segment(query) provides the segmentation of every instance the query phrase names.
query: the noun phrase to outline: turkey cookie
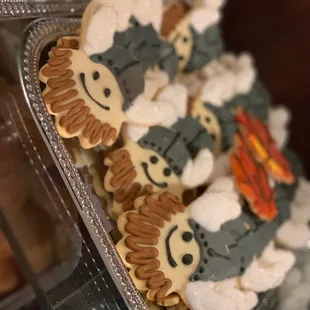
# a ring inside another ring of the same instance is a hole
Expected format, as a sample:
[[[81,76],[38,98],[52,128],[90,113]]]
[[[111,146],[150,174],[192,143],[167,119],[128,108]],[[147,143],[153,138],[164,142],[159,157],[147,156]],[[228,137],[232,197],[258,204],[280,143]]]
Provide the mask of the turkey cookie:
[[[57,130],[62,137],[66,138],[79,137],[82,148],[90,148],[102,143],[103,145],[110,146],[116,141],[122,123],[126,121],[144,126],[155,125],[163,121],[170,113],[174,113],[174,108],[166,102],[152,102],[143,96],[145,83],[143,68],[139,62],[129,51],[117,46],[113,45],[115,32],[122,28],[124,16],[119,10],[120,6],[109,6],[101,2],[93,1],[86,10],[83,17],[81,34],[79,42],[79,49],[53,47],[50,53],[48,63],[40,70],[40,79],[46,86],[42,94],[48,110],[55,117]]]
[[[200,283],[218,282],[228,278],[232,278],[239,274],[240,264],[240,252],[235,240],[227,232],[222,230],[211,232],[196,221],[197,217],[192,212],[192,208],[197,208],[191,205],[187,208],[172,194],[166,192],[161,194],[155,194],[138,198],[135,202],[135,209],[121,215],[118,220],[118,228],[124,237],[117,246],[121,256],[126,264],[137,287],[141,291],[147,291],[148,299],[156,301],[160,305],[170,306],[178,304],[181,299],[189,305],[194,304],[194,294],[189,293],[199,287]],[[234,194],[228,190],[218,193],[215,189],[204,195],[205,210],[200,215],[200,219],[216,206],[214,205],[216,193],[218,198],[227,197],[223,205],[228,204]],[[235,199],[235,205],[230,205],[231,211],[236,207],[239,211],[234,216],[240,215],[240,207]],[[229,212],[223,213],[224,221],[229,219]],[[221,204],[221,200],[217,200],[217,204]],[[237,290],[231,294],[234,297]]]
[[[133,202],[137,197],[158,191],[164,191],[168,190],[172,192],[181,199],[185,189],[194,188],[205,183],[212,171],[213,165],[213,156],[209,149],[213,147],[213,142],[207,132],[202,128],[200,124],[192,119],[185,119],[176,123],[172,128],[154,127],[147,129],[139,127],[132,127],[127,133],[124,138],[125,142],[125,146],[107,155],[105,159],[105,163],[109,168],[104,181],[105,189],[109,192],[114,193],[114,200],[111,212],[114,217],[133,208]]]
[[[202,68],[214,58],[218,57],[223,52],[223,45],[219,27],[217,25],[220,19],[220,13],[219,11],[223,1],[212,1],[202,0],[199,5],[195,4],[191,4],[187,1],[179,1],[167,7],[163,15],[161,30],[161,35],[168,41],[174,45],[179,59],[178,67],[180,71],[191,72]]]

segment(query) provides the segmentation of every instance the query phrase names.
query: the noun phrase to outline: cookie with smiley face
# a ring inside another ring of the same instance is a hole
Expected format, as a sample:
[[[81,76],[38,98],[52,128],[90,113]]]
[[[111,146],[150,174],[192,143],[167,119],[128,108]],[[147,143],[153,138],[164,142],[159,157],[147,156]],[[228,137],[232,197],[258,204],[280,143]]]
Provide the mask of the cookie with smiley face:
[[[213,164],[213,157],[210,151],[213,147],[213,143],[212,139],[199,123],[190,118],[187,118],[176,123],[172,128],[158,127],[154,127],[147,129],[136,127],[131,127],[131,131],[127,131],[125,137],[125,146],[107,155],[105,163],[109,168],[105,178],[104,185],[106,190],[114,194],[114,200],[111,212],[112,217],[116,217],[125,211],[130,211],[133,207],[133,201],[138,197],[156,191],[164,191],[168,190],[172,192],[181,199],[184,191],[188,189],[194,188],[204,183],[212,172]]]
[[[259,80],[256,79],[256,74],[251,57],[247,54],[243,54],[238,57],[230,54],[226,54],[219,59],[214,61],[204,69],[205,81],[200,93],[192,102],[189,107],[189,114],[193,117],[199,120],[204,127],[212,131],[215,136],[216,146],[216,154],[229,150],[233,144],[233,137],[237,130],[237,125],[233,115],[238,107],[244,107],[250,115],[255,116],[267,123],[270,100],[270,96]]]
[[[142,292],[146,292],[149,300],[154,301],[160,305],[168,306],[177,305],[182,299],[189,308],[200,310],[207,309],[218,309],[225,305],[224,309],[252,309],[257,301],[256,295],[250,290],[243,291],[239,283],[241,276],[243,288],[252,288],[258,293],[278,286],[292,265],[294,259],[292,254],[268,247],[266,251],[264,250],[274,237],[276,231],[277,223],[268,223],[258,220],[255,215],[240,206],[239,197],[234,191],[232,179],[219,179],[199,198],[186,208],[177,197],[168,192],[156,193],[138,198],[134,203],[134,210],[122,214],[118,220],[118,227],[123,237],[121,241],[117,244],[117,248],[137,288]],[[253,275],[257,275],[258,271],[262,274],[261,285]],[[219,223],[215,227],[209,218]]]
[[[209,63],[214,58],[218,57],[223,51],[223,45],[219,28],[217,24],[220,19],[220,9],[223,1],[210,1],[202,0],[199,4],[195,3],[189,4],[189,1],[181,1],[174,3],[167,7],[163,15],[161,31],[162,36],[174,45],[179,59],[178,71],[191,72],[199,70]]]
[[[117,139],[122,123],[126,121],[144,126],[155,125],[164,120],[169,114],[174,113],[174,108],[166,102],[155,103],[143,96],[145,83],[143,67],[137,58],[124,48],[114,45],[114,38],[115,32],[122,28],[124,21],[124,14],[118,14],[120,7],[116,2],[115,7],[106,5],[102,2],[92,1],[86,10],[83,18],[81,34],[79,41],[79,50],[69,44],[69,48],[61,47],[53,47],[50,53],[48,63],[40,70],[40,79],[45,85],[43,96],[49,112],[55,116],[56,126],[60,135],[65,138],[69,138],[77,136],[80,140],[82,147],[90,148],[100,144],[111,146]]]

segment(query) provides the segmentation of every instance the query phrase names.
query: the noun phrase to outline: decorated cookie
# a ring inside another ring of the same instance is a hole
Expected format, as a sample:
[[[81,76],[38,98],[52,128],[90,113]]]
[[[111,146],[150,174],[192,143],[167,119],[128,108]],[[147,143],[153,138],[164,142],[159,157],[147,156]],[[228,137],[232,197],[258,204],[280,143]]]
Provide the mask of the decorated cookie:
[[[259,118],[252,117],[248,114],[243,109],[239,109],[235,114],[235,118],[238,126],[239,131],[256,161],[260,163],[271,177],[278,182],[290,184],[294,183],[295,179],[294,175],[293,175],[289,161],[284,157],[277,147],[268,130],[267,126],[258,119]]]
[[[212,127],[217,141],[217,153],[222,152],[226,152],[233,144],[233,137],[237,130],[236,121],[234,117],[234,111],[239,107],[244,107],[249,114],[257,117],[266,123],[268,118],[268,107],[270,102],[270,98],[268,93],[262,85],[256,78],[256,74],[251,57],[246,54],[242,54],[238,57],[231,54],[226,54],[219,59],[212,61],[211,65],[206,66],[204,70],[205,81],[200,91],[192,102],[189,107],[189,112],[191,116],[197,118],[206,128]]]
[[[114,199],[112,213],[117,216],[123,212],[131,210],[135,199],[140,196],[155,192],[168,190],[172,192],[181,199],[185,189],[194,188],[205,183],[212,171],[213,165],[213,156],[209,149],[212,149],[213,143],[212,139],[199,123],[190,118],[186,118],[177,122],[172,128],[158,127],[153,127],[149,129],[138,127],[131,127],[127,130],[124,138],[125,142],[125,146],[107,155],[105,159],[105,163],[109,168],[104,181],[105,189],[114,194]]]
[[[157,193],[138,198],[134,203],[134,209],[121,215],[118,220],[118,227],[123,237],[117,247],[138,289],[143,292],[147,291],[147,298],[161,305],[172,305],[178,303],[180,297],[190,307],[194,309],[204,309],[207,305],[212,309],[218,309],[219,305],[228,306],[225,300],[219,297],[230,296],[235,302],[234,309],[238,309],[238,303],[242,301],[243,309],[251,309],[256,303],[256,296],[248,291],[261,292],[277,286],[281,283],[294,262],[294,257],[290,252],[276,250],[272,244],[268,246],[273,239],[280,224],[276,221],[266,222],[259,219],[254,213],[250,212],[247,203],[241,209],[233,178],[220,178],[208,188],[204,194],[186,207],[173,195],[167,192]],[[208,292],[208,298],[200,299],[196,292]],[[212,296],[216,299],[213,304],[208,302]],[[262,282],[258,281],[258,273],[262,274]],[[239,286],[238,276],[242,279],[242,286]]]
[[[223,46],[220,31],[218,24],[220,17],[220,9],[222,1],[203,1],[198,5],[183,0],[172,4],[166,8],[162,20],[161,33],[163,37],[174,45],[179,59],[179,71],[191,72],[202,68],[214,58],[218,57],[223,52]]]
[[[101,144],[111,146],[117,139],[122,123],[126,121],[142,125],[155,125],[161,122],[172,113],[174,113],[174,108],[166,102],[154,102],[149,100],[143,95],[145,84],[143,67],[136,57],[127,50],[114,44],[114,35],[116,31],[124,30],[123,25],[126,15],[121,5],[116,1],[113,7],[102,2],[93,1],[86,10],[83,17],[81,35],[79,41],[79,49],[53,47],[48,62],[40,71],[40,79],[46,86],[43,92],[44,100],[50,113],[55,116],[56,126],[60,135],[65,138],[79,137],[82,147],[89,148]],[[125,20],[128,27],[129,20]]]
[[[236,142],[236,146],[234,151],[231,156],[231,165],[238,189],[248,202],[251,209],[260,219],[269,221],[274,220],[278,213],[277,207],[276,205],[274,192],[269,183],[269,179],[267,174],[263,167],[260,166],[254,159],[251,153],[240,135],[235,135]]]

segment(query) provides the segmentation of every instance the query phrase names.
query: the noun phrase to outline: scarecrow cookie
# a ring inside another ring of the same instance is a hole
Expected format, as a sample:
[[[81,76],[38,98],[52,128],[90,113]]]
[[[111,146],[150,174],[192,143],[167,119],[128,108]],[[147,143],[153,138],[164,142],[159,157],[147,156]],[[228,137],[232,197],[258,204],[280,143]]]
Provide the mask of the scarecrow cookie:
[[[217,25],[220,19],[220,9],[223,1],[211,1],[204,0],[200,1],[192,1],[192,4],[187,1],[179,1],[167,7],[163,15],[161,30],[161,35],[174,45],[179,59],[178,67],[179,71],[190,72],[198,70],[202,68],[214,58],[216,58],[223,52],[223,46],[219,27]]]
[[[126,121],[146,126],[155,125],[161,122],[172,113],[174,113],[174,108],[166,102],[154,102],[143,96],[145,84],[143,66],[129,51],[113,44],[115,31],[124,30],[124,22],[127,26],[130,21],[124,19],[127,15],[122,11],[117,11],[122,7],[115,2],[115,7],[109,6],[101,2],[94,1],[90,3],[83,17],[81,34],[79,42],[79,49],[53,47],[50,53],[48,63],[40,70],[40,79],[46,86],[43,92],[43,96],[49,112],[55,116],[57,130],[62,137],[69,138],[77,136],[80,140],[82,147],[90,148],[100,144],[111,146],[117,139],[122,123]]]
[[[244,290],[238,284],[238,277],[242,277],[244,288],[250,287],[257,291],[277,286],[292,265],[294,258],[289,252],[277,251],[272,247],[266,251],[263,251],[274,237],[277,227],[277,223],[268,223],[261,221],[252,213],[241,209],[239,198],[234,189],[234,182],[230,179],[224,178],[217,181],[199,198],[186,208],[175,196],[167,192],[153,194],[138,198],[134,203],[135,209],[121,215],[118,220],[118,227],[124,238],[116,245],[124,262],[129,269],[134,282],[139,290],[147,293],[147,298],[161,305],[169,306],[177,304],[181,298],[191,309],[219,309],[220,305],[227,309],[241,309],[238,300],[243,300],[245,309],[252,309],[257,301],[255,294]],[[257,287],[259,277],[254,277],[260,270],[262,275],[261,286]],[[273,263],[273,268],[269,269],[269,263]],[[226,303],[230,299],[230,308]],[[249,300],[245,296],[250,293]],[[282,264],[281,258],[286,263]]]
[[[111,212],[114,217],[133,208],[133,202],[137,197],[158,191],[165,191],[169,190],[181,199],[185,189],[194,188],[205,183],[212,171],[213,165],[213,157],[211,152],[213,145],[212,139],[199,123],[190,118],[186,118],[177,122],[172,128],[158,127],[154,127],[147,129],[136,127],[131,127],[131,131],[128,131],[124,138],[125,147],[112,152],[106,156],[105,163],[109,168],[104,181],[105,189],[109,192],[114,193],[114,200]]]
[[[241,55],[238,57],[230,54],[226,54],[219,59],[214,61],[204,69],[205,81],[200,93],[193,99],[189,107],[189,114],[193,117],[198,119],[205,128],[211,129],[214,133],[216,141],[216,154],[226,151],[232,147],[233,143],[233,137],[237,130],[237,125],[234,116],[234,111],[239,107],[244,107],[248,113],[261,119],[262,121],[267,122],[270,99],[269,95],[260,82],[256,78],[256,74],[251,57],[246,54]]]

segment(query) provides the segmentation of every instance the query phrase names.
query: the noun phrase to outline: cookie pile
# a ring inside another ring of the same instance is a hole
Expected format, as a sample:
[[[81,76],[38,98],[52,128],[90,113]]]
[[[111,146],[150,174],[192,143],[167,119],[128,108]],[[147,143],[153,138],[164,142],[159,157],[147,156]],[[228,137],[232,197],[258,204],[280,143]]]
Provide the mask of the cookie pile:
[[[60,137],[78,139],[81,150],[75,150],[77,166],[88,168],[97,195],[109,202],[105,208],[111,218],[116,221],[121,236],[116,246],[137,288],[143,295],[150,308],[189,309],[197,310],[208,309],[249,310],[257,304],[257,294],[279,286],[295,262],[294,255],[287,249],[292,247],[291,236],[298,238],[298,247],[304,247],[310,231],[304,222],[297,235],[291,227],[291,207],[303,173],[299,158],[287,148],[288,137],[289,112],[283,108],[272,109],[270,96],[258,78],[251,55],[245,53],[238,55],[226,53],[220,30],[222,0],[175,1],[168,5],[159,0],[93,0],[85,11],[81,27],[76,36],[60,38],[50,52],[47,64],[40,69],[39,77],[45,85],[43,96],[48,110],[54,119]],[[105,168],[95,171],[94,167],[104,163]],[[277,247],[277,240],[281,240],[282,250]]]

